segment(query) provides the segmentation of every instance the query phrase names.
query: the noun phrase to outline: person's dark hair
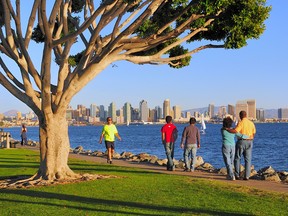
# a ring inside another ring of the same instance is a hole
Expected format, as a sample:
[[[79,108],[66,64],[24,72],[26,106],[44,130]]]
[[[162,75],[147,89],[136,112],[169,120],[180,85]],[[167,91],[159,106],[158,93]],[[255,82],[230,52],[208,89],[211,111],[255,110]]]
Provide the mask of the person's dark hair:
[[[196,123],[196,119],[193,117],[191,117],[189,121],[191,125],[192,124],[195,124]]]
[[[113,120],[112,119],[111,117],[107,117],[106,119],[107,123],[109,119]]]
[[[166,122],[168,123],[172,122],[172,116],[166,116]]]
[[[233,123],[233,120],[229,117],[227,117],[223,119],[223,127],[226,128],[231,128]]]
[[[246,111],[242,111],[244,110],[240,111],[239,115],[241,119],[245,117],[247,117],[247,115]]]

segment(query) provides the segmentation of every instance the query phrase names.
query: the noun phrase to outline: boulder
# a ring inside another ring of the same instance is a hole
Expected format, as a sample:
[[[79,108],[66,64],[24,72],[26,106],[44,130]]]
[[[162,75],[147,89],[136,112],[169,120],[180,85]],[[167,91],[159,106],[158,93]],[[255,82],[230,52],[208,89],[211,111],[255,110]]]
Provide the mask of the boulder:
[[[73,153],[78,154],[82,152],[84,151],[82,150],[84,150],[82,146],[77,146],[73,151]]]

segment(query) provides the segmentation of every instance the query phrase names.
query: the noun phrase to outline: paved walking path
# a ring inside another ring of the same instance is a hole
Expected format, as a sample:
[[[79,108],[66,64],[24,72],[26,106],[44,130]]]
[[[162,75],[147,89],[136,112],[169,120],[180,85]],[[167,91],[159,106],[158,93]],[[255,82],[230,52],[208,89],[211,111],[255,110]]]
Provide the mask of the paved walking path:
[[[226,184],[246,186],[248,187],[271,192],[276,192],[288,194],[288,184],[274,182],[268,181],[255,180],[251,179],[249,181],[239,180],[234,181],[226,180],[226,176],[220,174],[201,171],[196,170],[195,172],[183,172],[183,169],[177,168],[174,172],[167,171],[165,166],[161,166],[148,163],[141,162],[141,163],[136,162],[132,162],[122,159],[114,159],[112,166],[117,166],[132,167],[147,170],[154,172],[176,175],[191,176],[191,178],[201,178],[213,181],[221,181]],[[69,158],[73,158],[86,161],[98,163],[107,163],[106,157],[102,157],[90,156],[82,154],[78,154],[70,153]],[[17,148],[25,148],[33,150],[40,150],[36,147],[26,146],[17,146]]]
[[[245,186],[265,191],[276,192],[288,193],[288,184],[267,181],[255,180],[250,179],[249,181],[239,180],[234,181],[226,180],[226,176],[220,174],[214,173],[210,173],[202,171],[196,171],[192,173],[190,172],[183,172],[183,169],[176,168],[176,170],[172,172],[170,171],[166,171],[166,167],[142,162],[140,163],[136,162],[132,162],[121,159],[114,159],[112,165],[115,166],[133,167],[160,173],[163,173],[177,175],[190,176],[193,178],[202,178],[215,181],[220,181],[224,182],[228,184]],[[102,163],[106,163],[107,159],[103,157],[87,156],[88,155],[70,153],[69,157],[87,161],[92,162]]]

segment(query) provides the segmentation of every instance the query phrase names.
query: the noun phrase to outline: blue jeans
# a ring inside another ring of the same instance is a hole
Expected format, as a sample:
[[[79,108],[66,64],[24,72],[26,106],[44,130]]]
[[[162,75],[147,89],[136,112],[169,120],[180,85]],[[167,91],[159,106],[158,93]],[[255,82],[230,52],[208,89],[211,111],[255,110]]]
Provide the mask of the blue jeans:
[[[233,145],[227,145],[223,144],[222,147],[222,153],[224,161],[227,171],[227,173],[230,179],[233,179],[234,175],[233,170],[233,165],[235,153],[235,146]]]
[[[238,140],[236,143],[236,149],[234,165],[235,167],[235,174],[237,178],[238,176],[239,178],[240,174],[241,156],[243,155],[244,156],[245,166],[245,173],[244,178],[250,178],[251,168],[252,152],[253,140]]]
[[[174,156],[174,142],[167,142],[169,143],[164,143],[164,147],[168,162],[167,160],[167,170],[173,170],[174,168],[174,164],[173,160]]]
[[[197,144],[187,144],[185,145],[184,154],[184,160],[186,168],[187,169],[192,169],[190,170],[194,171],[197,159],[196,157],[197,149]],[[193,163],[190,163],[189,158],[190,155],[191,157],[191,162]]]

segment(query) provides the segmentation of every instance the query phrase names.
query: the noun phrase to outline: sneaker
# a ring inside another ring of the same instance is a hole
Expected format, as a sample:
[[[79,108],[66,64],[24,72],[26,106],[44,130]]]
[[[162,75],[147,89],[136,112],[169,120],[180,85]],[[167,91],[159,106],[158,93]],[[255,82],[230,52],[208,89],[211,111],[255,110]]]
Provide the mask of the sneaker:
[[[110,164],[112,164],[112,160],[110,160]]]
[[[237,180],[240,180],[240,177],[239,176],[235,176],[236,181]]]
[[[248,181],[250,179],[246,177],[244,178],[243,179],[243,180]]]
[[[186,172],[190,172],[191,170],[187,168],[186,168],[182,171]]]
[[[230,180],[235,181],[236,180],[235,176],[232,176],[234,177]]]

